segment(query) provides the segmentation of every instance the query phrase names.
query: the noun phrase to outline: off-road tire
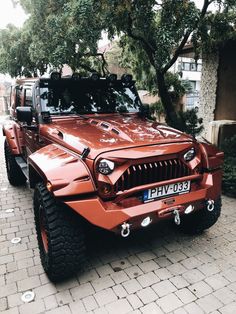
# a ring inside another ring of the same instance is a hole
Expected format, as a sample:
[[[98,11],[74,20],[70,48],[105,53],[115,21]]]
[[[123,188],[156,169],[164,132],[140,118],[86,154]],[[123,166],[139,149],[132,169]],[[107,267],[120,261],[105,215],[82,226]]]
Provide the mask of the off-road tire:
[[[8,179],[11,185],[16,186],[24,185],[26,181],[26,178],[23,173],[21,169],[17,163],[16,162],[14,155],[13,156],[8,145],[7,141],[5,140],[4,146],[5,158],[7,174]]]
[[[50,280],[54,282],[57,282],[69,277],[83,267],[86,261],[85,254],[84,233],[78,215],[64,205],[58,202],[48,190],[43,183],[36,184],[34,195],[34,207],[36,231],[38,240],[41,261],[42,265]],[[45,232],[47,240],[47,244],[46,249],[43,241],[42,228]]]
[[[199,234],[203,232],[204,230],[208,229],[216,223],[220,215],[221,211],[221,198],[215,201],[215,202],[213,211],[208,211],[206,205],[204,208],[193,213],[188,215],[181,216],[181,223],[178,227],[178,229],[187,234]]]

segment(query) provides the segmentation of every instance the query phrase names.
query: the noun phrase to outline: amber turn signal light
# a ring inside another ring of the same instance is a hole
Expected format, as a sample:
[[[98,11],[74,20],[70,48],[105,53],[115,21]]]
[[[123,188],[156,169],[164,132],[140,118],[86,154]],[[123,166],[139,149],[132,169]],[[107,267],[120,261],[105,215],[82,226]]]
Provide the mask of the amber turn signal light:
[[[49,182],[47,182],[46,186],[49,192],[53,191],[52,190],[52,184]]]
[[[110,185],[106,183],[105,183],[103,184],[102,184],[100,188],[100,192],[105,196],[108,196],[110,193],[111,195],[112,189],[111,185]]]

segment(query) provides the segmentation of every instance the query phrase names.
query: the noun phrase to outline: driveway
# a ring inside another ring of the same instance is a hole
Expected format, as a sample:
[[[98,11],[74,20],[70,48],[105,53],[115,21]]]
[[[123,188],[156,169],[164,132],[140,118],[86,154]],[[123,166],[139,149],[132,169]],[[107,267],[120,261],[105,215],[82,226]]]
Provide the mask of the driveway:
[[[26,187],[15,188],[9,185],[6,176],[3,149],[3,138],[0,134],[0,191],[1,195],[0,208],[0,312],[5,314],[70,313],[92,313],[97,314],[110,313],[114,314],[133,313],[171,313],[180,314],[189,313],[193,314],[210,313],[236,313],[236,200],[224,196],[222,214],[217,224],[208,231],[199,236],[190,237],[177,232],[170,223],[157,225],[155,228],[132,234],[130,238],[124,240],[107,233],[96,231],[90,233],[88,240],[88,262],[83,273],[79,273],[69,280],[55,285],[50,283],[41,266],[37,245],[32,207],[32,191]],[[22,294],[29,289],[35,293],[34,301],[25,304],[21,299]],[[12,245],[11,240],[16,237],[21,237],[21,242]]]

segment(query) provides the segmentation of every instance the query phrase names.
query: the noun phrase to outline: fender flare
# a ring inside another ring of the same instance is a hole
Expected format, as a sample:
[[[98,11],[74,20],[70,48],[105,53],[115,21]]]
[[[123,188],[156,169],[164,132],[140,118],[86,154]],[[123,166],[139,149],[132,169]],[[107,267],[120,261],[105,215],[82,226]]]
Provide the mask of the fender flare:
[[[19,124],[12,120],[10,120],[4,124],[2,130],[10,149],[12,154],[14,155],[18,155],[22,154],[22,148],[24,145],[23,133]]]
[[[81,158],[65,148],[55,144],[51,144],[40,149],[28,157],[29,177],[30,187],[34,187],[36,183],[43,180],[51,192],[57,197],[64,197],[96,192],[96,188],[88,167],[81,159]]]
[[[212,171],[212,170],[221,168],[223,166],[224,158],[224,153],[218,150],[219,149],[210,143],[206,142],[201,142],[200,141],[199,146],[202,156],[202,162],[203,168],[209,170],[207,171]]]

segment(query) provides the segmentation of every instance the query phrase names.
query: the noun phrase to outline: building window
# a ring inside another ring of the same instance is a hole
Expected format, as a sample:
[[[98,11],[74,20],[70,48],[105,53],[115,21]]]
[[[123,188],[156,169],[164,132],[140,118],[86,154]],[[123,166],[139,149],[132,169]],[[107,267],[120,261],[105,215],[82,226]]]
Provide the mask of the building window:
[[[27,88],[26,90],[25,88],[25,101],[24,105],[27,106],[32,106],[32,90]]]
[[[182,67],[183,70],[186,71],[190,71],[190,63],[186,62],[183,62]]]
[[[202,70],[202,64],[197,64],[197,71],[201,72]]]
[[[197,71],[197,67],[196,63],[191,63],[190,66],[191,71]]]
[[[21,105],[22,97],[22,87],[18,86],[17,85],[15,89],[16,97],[16,102],[15,107],[21,106],[22,104]]]
[[[198,71],[200,72],[202,68],[202,65],[201,64],[197,64],[194,62],[182,62],[181,67],[182,71]]]
[[[191,86],[191,87],[193,93],[196,89],[196,81],[189,81],[189,82]]]

